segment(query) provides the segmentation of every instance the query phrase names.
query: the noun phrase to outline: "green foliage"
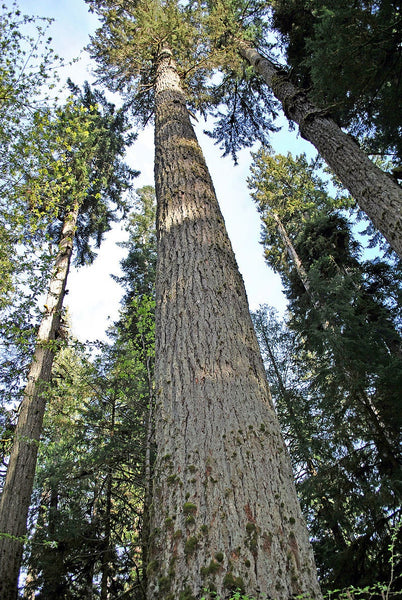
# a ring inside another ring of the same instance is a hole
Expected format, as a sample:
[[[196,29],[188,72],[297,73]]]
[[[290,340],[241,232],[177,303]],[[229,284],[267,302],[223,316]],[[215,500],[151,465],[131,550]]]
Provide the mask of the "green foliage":
[[[15,404],[31,356],[36,326],[43,313],[43,307],[38,307],[37,299],[46,288],[57,251],[63,223],[74,205],[78,204],[80,208],[74,240],[76,264],[85,264],[92,261],[94,257],[93,245],[99,246],[103,236],[113,222],[128,209],[124,194],[136,173],[122,162],[126,146],[132,141],[124,108],[116,110],[100,92],[91,90],[87,84],[82,91],[70,83],[72,94],[63,107],[44,107],[32,113],[31,122],[26,123],[21,134],[13,141],[13,152],[8,165],[12,180],[7,180],[0,204],[0,267],[5,274],[0,303],[1,317],[0,334],[4,347],[0,352],[0,375],[5,397]]]
[[[133,209],[128,218],[128,223],[126,228],[129,233],[129,240],[120,244],[128,250],[128,255],[122,262],[123,276],[115,278],[126,290],[124,301],[127,305],[134,296],[152,296],[154,292],[156,261],[156,233],[155,229],[156,211],[155,189],[149,185],[137,190],[131,200]]]
[[[148,488],[147,460],[152,461],[153,452],[150,446],[150,416],[153,400],[154,325],[153,270],[148,271],[146,261],[141,261],[141,250],[149,257],[155,252],[154,195],[152,187],[138,191],[137,204],[129,221],[129,255],[136,250],[137,265],[134,278],[130,281],[131,261],[123,262],[124,282],[126,293],[119,321],[111,332],[112,344],[100,345],[92,359],[79,347],[65,349],[58,355],[54,369],[44,438],[42,443],[37,477],[36,504],[32,513],[32,522],[36,523],[27,560],[30,572],[36,573],[30,584],[32,589],[39,590],[43,597],[62,597],[81,598],[90,591],[95,594],[101,587],[104,592],[141,598],[145,577],[142,568],[141,546],[146,548],[148,536],[144,503]],[[148,246],[154,250],[147,253]]]
[[[41,589],[45,597],[57,589],[57,594],[68,593],[71,598],[81,598],[88,586],[88,575],[113,573],[113,584],[109,578],[107,585],[117,592],[124,593],[138,588],[137,573],[141,565],[139,555],[142,507],[144,495],[144,462],[146,435],[143,424],[149,400],[148,373],[143,361],[142,344],[116,343],[111,348],[103,347],[100,357],[91,364],[83,353],[67,349],[58,356],[54,371],[44,437],[41,448],[37,478],[37,496],[36,529],[32,539],[29,563],[31,568],[40,573],[34,582],[35,590]]]
[[[402,158],[401,134],[401,101],[399,73],[401,69],[400,35],[400,8],[397,3],[386,1],[374,2],[345,3],[340,0],[335,0],[328,4],[315,0],[306,2],[301,0],[273,0],[273,25],[281,34],[293,75],[305,86],[309,87],[311,96],[318,105],[329,108],[333,115],[355,135],[364,140],[368,151],[375,154],[392,154],[397,162]]]
[[[187,85],[189,95],[196,90],[202,90],[206,75],[210,72],[199,22],[199,11],[195,5],[186,6],[179,2],[162,2],[155,0],[148,2],[135,2],[126,5],[108,0],[86,0],[101,19],[102,26],[92,40],[91,47],[92,54],[97,60],[99,65],[98,72],[100,79],[115,91],[125,91],[136,116],[143,123],[148,122],[153,112],[153,88],[155,74],[156,60],[160,51],[165,47],[170,48],[177,63],[179,71]],[[193,67],[199,65],[195,74]]]
[[[279,244],[277,234],[278,218],[285,228],[288,235],[292,240],[296,236],[301,224],[306,223],[316,212],[346,207],[352,203],[349,199],[342,197],[336,199],[330,198],[327,192],[327,185],[318,174],[319,162],[315,160],[307,161],[305,154],[293,158],[290,152],[286,156],[280,155],[274,155],[271,150],[262,147],[259,151],[252,154],[253,160],[251,167],[251,175],[248,179],[248,184],[251,191],[251,196],[256,203],[264,224],[261,241],[264,247],[265,257],[272,268],[279,272],[286,271],[288,266],[288,250],[283,242]]]
[[[56,69],[63,63],[51,48],[51,38],[47,36],[52,19],[22,15],[16,2],[12,2],[10,6],[2,5],[0,19],[0,138],[1,142],[0,157],[1,167],[9,162],[9,152],[14,140],[19,134],[29,114],[44,105],[48,98],[43,93],[45,84],[48,90],[53,88],[57,80]],[[1,171],[3,177],[5,172],[2,167]]]
[[[207,133],[217,141],[226,154],[232,154],[234,161],[240,148],[251,146],[256,138],[268,144],[268,132],[276,130],[271,117],[276,115],[276,105],[268,90],[250,68],[239,57],[234,42],[245,36],[262,38],[266,28],[263,19],[257,15],[264,10],[249,9],[245,1],[212,3],[199,1],[186,2],[172,1],[135,2],[129,5],[107,0],[87,0],[91,7],[100,17],[102,26],[92,40],[91,46],[92,56],[98,61],[98,76],[111,90],[124,92],[136,118],[145,125],[153,115],[153,86],[155,81],[156,65],[160,51],[166,46],[172,51],[190,107],[200,111],[205,118],[209,113],[215,118],[215,125],[212,131]]]
[[[30,261],[29,253],[32,252],[32,244],[24,255],[20,241],[29,246],[30,241],[23,229],[26,216],[26,212],[15,188],[19,186],[28,153],[23,150],[28,146],[33,149],[37,138],[32,115],[42,108],[48,99],[44,87],[51,90],[57,80],[57,69],[62,63],[50,47],[51,39],[47,37],[51,20],[31,17],[22,15],[16,4],[12,3],[9,7],[3,4],[0,11],[0,192],[0,311],[11,305],[15,288],[14,274],[35,269],[35,261]]]
[[[386,579],[388,565],[387,548],[390,538],[390,527],[400,519],[400,421],[398,407],[402,372],[399,299],[401,286],[400,267],[377,259],[371,262],[361,260],[359,244],[354,239],[344,211],[339,210],[344,201],[330,198],[314,167],[302,157],[275,157],[262,151],[256,154],[250,182],[264,222],[263,242],[267,260],[281,275],[289,301],[289,315],[286,323],[280,322],[272,311],[261,308],[254,317],[276,406],[289,447],[302,506],[307,517],[322,585],[326,589],[351,585],[364,587]],[[275,216],[279,215],[297,257],[304,270],[308,288],[282,236],[277,236],[278,222]]]

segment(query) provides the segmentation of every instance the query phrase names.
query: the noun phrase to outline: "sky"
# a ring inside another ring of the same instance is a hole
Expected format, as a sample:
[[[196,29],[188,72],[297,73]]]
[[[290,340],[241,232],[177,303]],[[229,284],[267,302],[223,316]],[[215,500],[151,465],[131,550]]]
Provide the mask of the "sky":
[[[264,262],[262,246],[259,242],[261,227],[259,216],[246,184],[251,158],[250,153],[247,149],[240,153],[238,166],[234,166],[230,157],[222,158],[220,149],[202,131],[207,127],[201,119],[196,128],[196,133],[206,159],[240,270],[244,280],[251,310],[255,310],[261,303],[271,304],[282,314],[286,308],[286,301],[282,291],[280,279]],[[65,304],[70,314],[73,335],[82,341],[104,339],[106,330],[117,319],[122,289],[109,275],[119,273],[119,261],[124,257],[124,250],[115,244],[126,236],[118,225],[106,237],[98,253],[98,257],[91,266],[71,270],[67,287],[69,291]],[[98,23],[96,17],[89,13],[88,6],[83,0],[18,0],[22,13],[54,18],[49,33],[53,38],[52,45],[56,52],[68,62],[80,56],[80,60],[62,70],[61,75],[62,79],[69,77],[77,84],[93,80],[92,70],[94,66],[84,48],[89,43],[89,36],[94,34]],[[136,189],[146,185],[153,185],[153,132],[150,127],[139,133],[137,140],[127,153],[125,161],[132,167],[141,171],[141,175],[133,181]],[[289,132],[285,118],[278,123],[283,126],[281,132],[272,134],[271,142],[275,152],[285,154],[290,151],[293,155],[305,152],[310,156],[314,155],[314,148],[294,132]]]

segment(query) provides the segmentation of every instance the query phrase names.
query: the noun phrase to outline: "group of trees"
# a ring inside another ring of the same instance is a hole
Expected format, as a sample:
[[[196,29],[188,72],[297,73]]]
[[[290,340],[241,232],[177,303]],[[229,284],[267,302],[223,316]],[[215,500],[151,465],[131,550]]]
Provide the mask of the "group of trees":
[[[360,245],[353,234],[350,219],[353,215],[349,198],[331,199],[318,173],[315,161],[309,163],[304,156],[274,156],[264,149],[255,154],[249,184],[263,219],[262,241],[267,261],[281,276],[289,303],[287,322],[282,321],[266,306],[254,313],[254,321],[267,366],[268,376],[296,472],[302,506],[308,519],[323,583],[343,587],[348,584],[361,585],[387,579],[389,555],[383,550],[390,545],[393,529],[400,519],[401,488],[400,421],[400,393],[402,366],[400,327],[400,290],[401,268],[399,262],[377,258],[371,262],[363,259]]]
[[[396,559],[401,513],[400,396],[402,369],[400,282],[402,192],[396,180],[400,155],[397,117],[388,118],[390,104],[399,102],[400,8],[393,2],[360,2],[352,9],[334,1],[330,9],[319,2],[219,0],[162,1],[86,0],[101,22],[89,48],[98,65],[98,83],[123,96],[122,108],[116,109],[101,92],[69,83],[70,95],[64,105],[38,99],[37,92],[51,86],[49,76],[54,58],[46,43],[38,60],[38,44],[47,32],[39,27],[37,41],[24,36],[22,28],[33,20],[5,7],[0,31],[3,54],[0,65],[1,157],[0,249],[1,289],[2,463],[4,477],[0,506],[0,597],[5,600],[17,600],[20,566],[24,563],[24,598],[118,598],[198,600],[203,596],[227,598],[237,591],[257,599],[320,598],[317,571],[299,503],[307,520],[322,588],[366,586],[392,581],[393,591],[399,586]],[[268,264],[281,274],[290,308],[285,322],[263,306],[250,319],[246,296],[208,170],[191,123],[189,108],[215,120],[210,135],[236,160],[237,151],[260,140],[264,145],[254,156],[249,185],[263,220],[263,243]],[[63,303],[71,260],[88,264],[113,220],[126,217],[129,236],[120,282],[125,290],[119,319],[110,332],[110,342],[90,351],[72,340]],[[346,190],[332,198],[320,175],[318,159],[309,163],[305,157],[277,156],[267,146],[279,108],[315,146]],[[136,173],[123,162],[125,148],[136,139],[129,129],[129,112],[137,125],[155,121],[155,192],[149,187],[129,193]],[[372,221],[365,225],[377,258],[367,261],[351,224],[352,215],[364,220],[363,210]],[[354,60],[368,48],[368,59],[356,76]],[[47,299],[38,307],[37,295],[47,287]],[[368,158],[372,152],[388,174]],[[274,57],[279,49],[289,65]]]

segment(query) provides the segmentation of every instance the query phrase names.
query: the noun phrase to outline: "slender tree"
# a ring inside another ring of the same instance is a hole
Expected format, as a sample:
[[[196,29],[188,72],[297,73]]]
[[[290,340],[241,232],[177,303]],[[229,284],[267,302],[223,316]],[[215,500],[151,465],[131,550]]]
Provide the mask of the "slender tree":
[[[290,325],[296,333],[290,342],[298,358],[292,358],[291,372],[301,368],[301,373],[288,391],[270,343],[269,319],[261,314],[257,321],[259,336],[278,382],[275,387],[280,396],[281,418],[290,437],[291,455],[306,473],[298,481],[303,500],[321,524],[317,530],[312,520],[321,575],[326,585],[364,585],[386,577],[385,549],[389,541],[387,527],[399,518],[400,488],[400,422],[398,410],[401,365],[398,298],[400,286],[400,268],[377,259],[374,264],[359,261],[359,246],[353,238],[344,214],[336,210],[340,204],[325,194],[322,181],[315,195],[310,193],[316,176],[302,156],[295,159],[260,152],[255,155],[250,184],[254,199],[258,201],[264,224],[263,240],[267,260],[281,275],[290,304]],[[271,210],[278,211],[309,281],[308,291],[296,265],[284,250],[287,244],[276,235],[277,225]],[[320,443],[300,444],[300,438],[310,440],[317,435],[316,418],[320,418]],[[328,500],[335,503],[337,518],[331,521]],[[335,541],[336,554],[327,562],[327,551]],[[303,407],[307,413],[291,418],[297,407]],[[343,504],[346,489],[348,499],[354,498],[349,509]],[[331,532],[332,543],[323,531],[324,521]],[[359,492],[351,494],[351,480]],[[329,472],[337,480],[336,486],[328,477]],[[292,411],[287,407],[290,397],[293,404]],[[321,501],[324,489],[326,501]],[[307,431],[300,424],[305,422]]]
[[[244,286],[238,270],[206,165],[192,127],[179,74],[203,46],[196,46],[200,32],[187,10],[174,3],[138,3],[137,9],[112,2],[91,2],[102,17],[103,27],[93,41],[92,49],[112,86],[121,88],[138,82],[140,76],[148,77],[155,100],[155,178],[157,202],[158,257],[156,287],[156,363],[155,367],[156,409],[155,413],[157,457],[155,464],[148,571],[148,598],[198,598],[207,586],[222,595],[237,588],[278,598],[300,593],[315,597],[320,594],[306,530],[295,493],[289,461],[269,394],[262,362],[248,310]]]
[[[379,169],[365,154],[351,137],[344,133],[332,119],[308,100],[306,95],[291,82],[269,59],[265,58],[254,49],[240,44],[240,52],[264,79],[281,102],[287,117],[298,124],[301,135],[313,144],[324,159],[375,225],[381,232],[398,255],[402,258],[402,242],[400,233],[402,209],[402,192],[399,186],[390,176]]]
[[[152,424],[154,337],[154,288],[156,247],[154,197],[153,189],[149,186],[137,191],[133,209],[128,222],[129,240],[123,244],[129,249],[128,257],[122,261],[123,276],[117,278],[124,286],[125,294],[119,320],[110,332],[112,343],[98,345],[98,358],[90,360],[84,350],[72,347],[60,350],[55,359],[39,459],[34,498],[39,498],[37,508],[34,501],[31,520],[36,521],[28,564],[30,576],[25,586],[25,596],[30,599],[36,590],[40,599],[94,597],[97,593],[106,598],[118,593],[143,598],[146,575],[139,556],[139,548],[148,541],[149,475],[152,428],[147,421],[151,417]],[[51,489],[56,500],[51,505]]]
[[[121,156],[126,142],[124,133],[126,126],[123,114],[113,115],[114,107],[104,105],[105,112],[104,116],[99,108],[89,108],[96,99],[87,86],[83,95],[76,103],[59,110],[55,120],[51,123],[58,146],[56,157],[48,166],[48,174],[52,177],[51,186],[63,191],[59,198],[60,205],[54,204],[57,196],[50,201],[62,225],[55,224],[55,235],[58,239],[58,247],[43,315],[36,338],[36,346],[29,372],[7,469],[7,473],[0,503],[0,585],[1,595],[5,600],[17,598],[17,585],[27,518],[35,471],[36,460],[47,396],[46,388],[50,378],[62,308],[77,226],[81,226],[83,237],[94,232],[93,224],[98,226],[95,234],[100,242],[102,234],[107,228],[112,214],[106,203],[109,199],[121,205],[120,194],[133,172],[120,167]],[[30,185],[32,210],[47,210],[48,189],[32,179]],[[78,245],[78,251],[89,249],[87,240],[83,240],[83,246]],[[56,150],[54,145],[50,149],[49,160],[52,161],[52,153]],[[87,210],[80,223],[80,211]],[[116,174],[109,167],[115,163]],[[88,227],[88,219],[92,220],[92,227]],[[92,200],[92,212],[89,207]]]

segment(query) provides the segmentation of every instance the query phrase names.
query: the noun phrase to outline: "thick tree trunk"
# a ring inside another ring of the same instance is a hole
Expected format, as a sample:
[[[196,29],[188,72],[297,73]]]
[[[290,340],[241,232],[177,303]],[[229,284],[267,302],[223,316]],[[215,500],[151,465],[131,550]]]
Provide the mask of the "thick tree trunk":
[[[27,518],[33,486],[38,449],[47,397],[47,384],[50,380],[54,353],[54,342],[59,323],[72,251],[76,222],[79,208],[77,204],[68,214],[64,222],[53,274],[50,283],[46,303],[46,311],[43,317],[38,331],[35,350],[32,362],[16,429],[0,505],[0,600],[15,600],[17,596],[18,577],[22,554]]]
[[[321,155],[371,220],[377,229],[381,232],[398,255],[402,258],[402,189],[391,177],[374,165],[351,137],[343,132],[335,122],[308,100],[306,94],[291,83],[270,60],[261,56],[255,49],[242,42],[239,46],[239,53],[255,68],[282,104],[285,115],[298,124],[302,136],[313,144]]]
[[[148,600],[201,598],[204,587],[215,589],[223,598],[238,587],[257,597],[261,594],[280,600],[303,593],[312,598],[320,595],[313,558],[305,525],[296,496],[290,464],[270,397],[263,365],[248,309],[246,295],[207,168],[188,116],[184,95],[169,51],[162,51],[157,69],[155,131],[155,176],[158,207],[158,259],[156,293],[156,432],[157,457],[155,466],[150,551],[148,566]]]

